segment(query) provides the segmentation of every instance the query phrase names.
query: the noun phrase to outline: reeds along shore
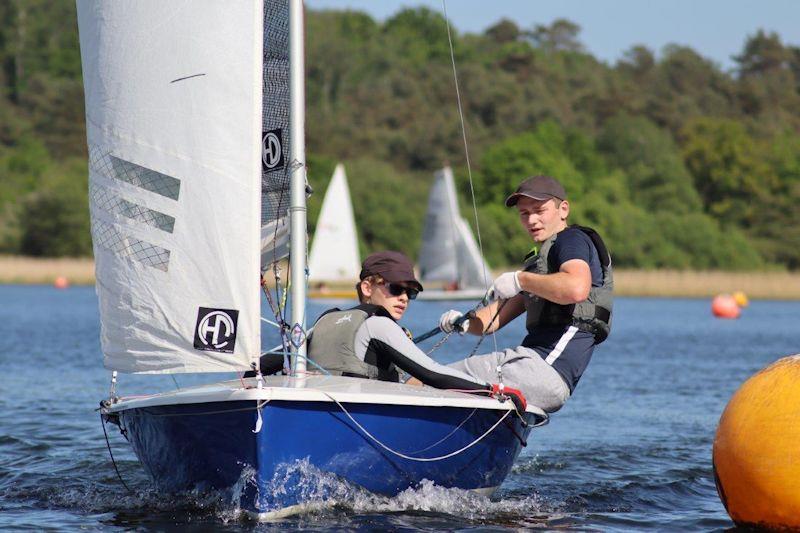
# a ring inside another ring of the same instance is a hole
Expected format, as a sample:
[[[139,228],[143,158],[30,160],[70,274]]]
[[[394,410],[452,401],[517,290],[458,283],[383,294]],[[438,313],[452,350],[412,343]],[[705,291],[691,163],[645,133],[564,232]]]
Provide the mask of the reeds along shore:
[[[702,297],[712,297],[718,294],[742,291],[751,299],[800,300],[800,273],[780,272],[721,272],[717,271],[633,270],[617,269],[615,273],[615,291],[619,296]],[[11,256],[0,256],[0,284],[52,284],[57,277],[65,277],[72,285],[88,285],[94,283],[94,264],[91,258],[38,258]]]
[[[615,269],[615,294],[623,296],[695,297],[712,297],[719,294],[741,291],[751,299],[800,300],[800,272],[735,272],[656,270],[648,271]]]
[[[85,285],[94,284],[94,261],[90,258],[38,258],[14,256],[0,256],[0,284],[53,284],[56,278],[63,277],[67,279],[70,284]]]

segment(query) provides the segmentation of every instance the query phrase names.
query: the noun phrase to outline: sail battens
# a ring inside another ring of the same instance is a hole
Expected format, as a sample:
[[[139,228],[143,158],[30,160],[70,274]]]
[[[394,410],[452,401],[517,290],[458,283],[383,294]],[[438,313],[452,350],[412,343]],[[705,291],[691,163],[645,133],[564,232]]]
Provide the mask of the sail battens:
[[[169,267],[170,251],[166,249],[135,237],[123,234],[112,225],[95,218],[92,222],[92,237],[95,244],[104,248],[120,257],[132,259],[152,268],[167,272]]]
[[[178,200],[180,193],[180,180],[175,178],[122,159],[103,151],[98,147],[92,147],[90,151],[90,169],[106,177],[116,179],[133,185],[173,200]]]
[[[175,218],[171,216],[135,203],[127,200],[109,190],[101,185],[95,183],[91,183],[89,189],[90,200],[95,207],[104,211],[112,215],[122,216],[134,221],[140,222],[149,226],[168,233],[173,233],[175,222]]]

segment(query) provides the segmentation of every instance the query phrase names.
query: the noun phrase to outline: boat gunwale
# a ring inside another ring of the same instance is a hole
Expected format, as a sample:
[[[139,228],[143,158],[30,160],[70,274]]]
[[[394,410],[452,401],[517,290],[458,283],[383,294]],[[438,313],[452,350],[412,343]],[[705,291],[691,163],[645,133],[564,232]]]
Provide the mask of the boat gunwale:
[[[103,410],[107,413],[117,413],[131,409],[160,406],[242,401],[274,401],[318,402],[352,404],[403,405],[409,406],[471,408],[503,411],[514,410],[513,402],[500,402],[494,398],[477,396],[462,392],[356,378],[334,376],[314,377],[303,379],[281,376],[264,378],[264,387],[258,388],[256,378],[224,381],[153,394],[118,398]],[[549,416],[536,406],[528,405],[526,412],[546,420]],[[306,381],[305,386],[301,386],[301,381]]]

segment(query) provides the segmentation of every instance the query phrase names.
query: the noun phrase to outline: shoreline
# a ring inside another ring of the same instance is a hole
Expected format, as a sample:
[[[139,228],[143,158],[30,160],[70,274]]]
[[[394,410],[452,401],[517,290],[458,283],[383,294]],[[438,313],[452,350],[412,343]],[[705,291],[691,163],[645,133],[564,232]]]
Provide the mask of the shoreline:
[[[739,272],[705,271],[651,270],[616,269],[615,274],[615,294],[621,296],[672,297],[709,298],[722,293],[743,292],[751,299],[790,300],[800,300],[800,272]],[[40,258],[17,256],[0,256],[0,284],[31,285],[52,285],[57,277],[65,277],[71,285],[94,285],[94,261],[90,258]]]

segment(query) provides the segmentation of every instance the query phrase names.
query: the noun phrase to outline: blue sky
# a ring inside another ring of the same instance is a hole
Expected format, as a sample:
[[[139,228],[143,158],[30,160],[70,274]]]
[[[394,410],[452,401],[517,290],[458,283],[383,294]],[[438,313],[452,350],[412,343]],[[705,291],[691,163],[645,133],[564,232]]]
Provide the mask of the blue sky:
[[[747,36],[761,29],[777,32],[786,44],[800,45],[800,0],[551,0],[547,2],[540,0],[447,0],[448,16],[459,31],[479,32],[503,17],[511,19],[523,28],[530,28],[537,24],[548,24],[558,18],[566,18],[579,24],[582,29],[580,38],[592,54],[605,61],[614,62],[633,44],[644,44],[657,52],[668,43],[687,45],[727,69],[735,67],[731,56],[739,53]],[[381,21],[403,7],[425,5],[441,11],[441,0],[304,0],[307,6],[314,9],[356,9],[368,12]]]

